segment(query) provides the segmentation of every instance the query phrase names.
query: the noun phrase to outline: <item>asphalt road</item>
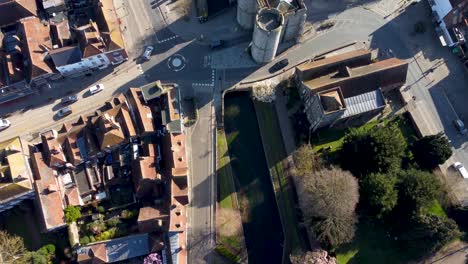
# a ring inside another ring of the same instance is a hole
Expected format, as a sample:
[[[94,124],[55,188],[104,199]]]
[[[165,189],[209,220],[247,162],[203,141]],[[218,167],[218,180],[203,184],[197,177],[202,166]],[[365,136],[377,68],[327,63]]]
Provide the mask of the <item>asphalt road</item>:
[[[426,85],[431,81],[421,78],[423,70],[414,58],[415,54],[410,49],[399,27],[403,26],[398,21],[390,22],[377,12],[360,7],[346,9],[340,5],[331,10],[327,1],[321,4],[326,7],[322,10],[311,5],[311,19],[319,20],[328,17],[333,17],[338,23],[331,29],[319,32],[306,42],[281,55],[273,62],[262,67],[255,67],[239,64],[239,68],[222,69],[212,69],[206,59],[213,53],[209,48],[196,40],[185,41],[167,28],[158,8],[149,0],[115,0],[119,12],[125,28],[124,36],[132,58],[139,57],[145,45],[153,45],[155,49],[151,60],[147,62],[132,59],[101,80],[90,78],[75,79],[54,83],[52,91],[44,91],[41,95],[10,106],[0,106],[0,115],[9,112],[16,112],[9,118],[12,123],[12,127],[0,133],[0,139],[7,138],[19,135],[30,137],[35,133],[48,129],[62,122],[75,119],[81,114],[92,112],[113,96],[124,91],[131,86],[138,86],[150,81],[159,80],[179,83],[183,95],[192,95],[197,100],[199,119],[188,137],[189,152],[191,157],[190,171],[191,205],[189,212],[189,259],[194,263],[212,263],[212,251],[215,232],[213,217],[214,200],[213,157],[212,102],[214,90],[218,91],[242,80],[249,81],[268,76],[268,69],[277,61],[287,57],[292,65],[337,46],[354,41],[369,41],[371,48],[378,48],[410,62],[407,85],[411,85],[410,93],[417,98],[416,107],[423,104],[429,113],[424,121],[444,131],[454,143],[456,157],[468,166],[468,152],[466,148],[466,138],[458,135],[451,124],[454,115],[461,115],[464,105],[456,100],[454,84],[445,84],[443,89],[435,89],[437,84]],[[78,92],[80,100],[73,105],[74,114],[58,122],[53,118],[58,100],[68,92]],[[106,90],[94,96],[85,96],[86,87],[97,82],[104,83]],[[16,111],[28,105],[32,105],[27,111]],[[462,87],[455,91],[463,91]],[[462,86],[467,84],[458,83]]]

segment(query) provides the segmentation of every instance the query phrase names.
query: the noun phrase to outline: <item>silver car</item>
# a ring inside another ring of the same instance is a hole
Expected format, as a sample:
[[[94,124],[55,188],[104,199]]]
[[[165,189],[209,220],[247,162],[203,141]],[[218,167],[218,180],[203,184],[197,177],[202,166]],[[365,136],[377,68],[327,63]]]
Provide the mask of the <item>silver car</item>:
[[[145,60],[150,60],[151,55],[153,50],[154,50],[154,47],[152,46],[147,46],[145,49],[145,50],[142,56]]]
[[[9,127],[10,127],[11,123],[10,121],[6,119],[1,119],[0,117],[0,130],[3,130]]]

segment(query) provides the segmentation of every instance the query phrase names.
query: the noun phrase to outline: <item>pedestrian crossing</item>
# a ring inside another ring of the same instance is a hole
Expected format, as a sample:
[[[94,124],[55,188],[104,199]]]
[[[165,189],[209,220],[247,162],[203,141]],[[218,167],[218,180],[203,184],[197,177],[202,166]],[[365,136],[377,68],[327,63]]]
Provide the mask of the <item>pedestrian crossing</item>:
[[[211,77],[211,83],[192,83],[192,87],[195,88],[212,87],[210,88],[214,87],[215,83],[216,72],[213,68],[212,70]]]

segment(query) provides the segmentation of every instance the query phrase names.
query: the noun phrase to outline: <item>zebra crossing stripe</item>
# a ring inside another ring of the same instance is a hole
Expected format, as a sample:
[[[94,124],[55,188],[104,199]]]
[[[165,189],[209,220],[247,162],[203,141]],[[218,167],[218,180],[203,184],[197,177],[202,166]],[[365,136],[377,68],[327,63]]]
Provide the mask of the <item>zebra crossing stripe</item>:
[[[174,39],[178,37],[178,35],[174,35],[176,36],[173,36],[169,38],[158,41],[158,43],[163,43]]]

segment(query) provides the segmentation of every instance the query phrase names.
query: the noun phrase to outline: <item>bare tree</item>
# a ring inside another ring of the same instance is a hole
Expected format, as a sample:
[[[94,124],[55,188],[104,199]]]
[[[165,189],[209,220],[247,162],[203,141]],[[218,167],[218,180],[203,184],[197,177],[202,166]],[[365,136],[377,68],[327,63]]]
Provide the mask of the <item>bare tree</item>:
[[[297,176],[303,176],[314,172],[322,169],[323,165],[323,161],[321,157],[314,151],[311,145],[304,144],[298,149],[294,152],[293,157],[296,169],[294,174]]]
[[[277,83],[271,80],[265,80],[255,83],[252,87],[252,97],[257,100],[261,102],[269,103],[274,101],[276,98],[276,91]]]
[[[296,255],[290,256],[291,263],[294,264],[335,264],[337,263],[336,258],[333,257],[328,255],[327,251],[320,249],[314,249],[316,250],[306,252],[299,255]]]
[[[334,247],[340,244],[351,240],[354,235],[356,219],[355,209],[359,199],[359,188],[357,180],[350,172],[335,168],[330,169],[323,169],[314,173],[309,173],[298,178],[298,188],[299,203],[304,216],[304,221],[311,233],[326,247]]]
[[[10,234],[0,229],[0,263],[24,263],[23,257],[27,252],[22,238],[17,236],[10,235]]]

